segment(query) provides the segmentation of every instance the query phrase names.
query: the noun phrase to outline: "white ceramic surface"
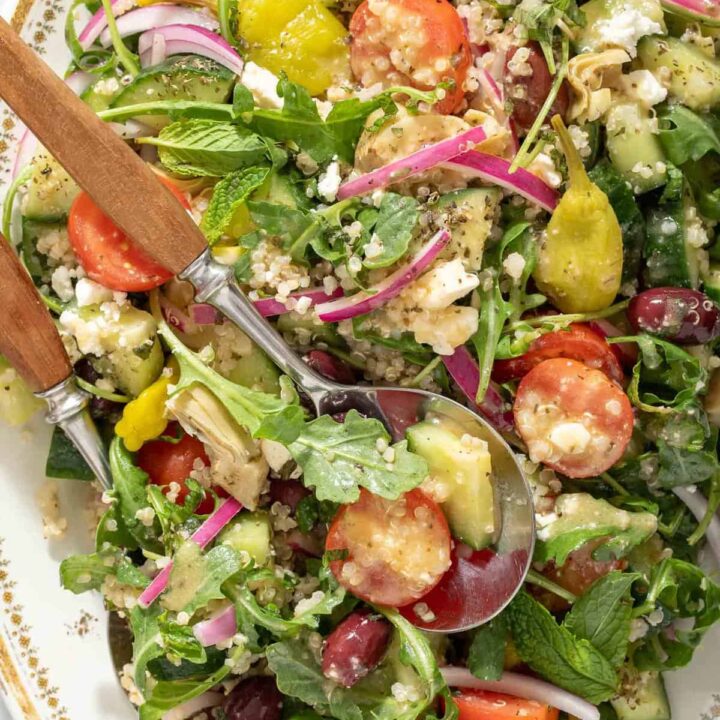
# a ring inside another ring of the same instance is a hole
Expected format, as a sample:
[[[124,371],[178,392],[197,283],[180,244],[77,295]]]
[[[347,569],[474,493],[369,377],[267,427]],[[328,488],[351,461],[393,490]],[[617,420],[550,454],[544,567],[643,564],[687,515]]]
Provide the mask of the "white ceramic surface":
[[[70,522],[70,530],[62,540],[49,542],[43,539],[41,516],[35,501],[35,493],[45,480],[43,471],[50,430],[39,416],[26,430],[0,428],[0,690],[14,720],[130,720],[137,717],[120,688],[111,663],[106,641],[106,619],[99,596],[88,595],[76,596],[60,589],[57,565],[66,554],[91,550],[91,537],[85,510],[89,486],[68,481],[61,485],[61,510]],[[666,676],[671,695],[674,720],[720,720],[720,628],[716,629],[698,652],[691,667]],[[0,15],[9,20],[57,72],[64,71],[68,58],[63,39],[63,25],[70,0],[0,0]],[[4,194],[22,127],[0,101],[0,199]],[[79,623],[88,632],[78,633]]]

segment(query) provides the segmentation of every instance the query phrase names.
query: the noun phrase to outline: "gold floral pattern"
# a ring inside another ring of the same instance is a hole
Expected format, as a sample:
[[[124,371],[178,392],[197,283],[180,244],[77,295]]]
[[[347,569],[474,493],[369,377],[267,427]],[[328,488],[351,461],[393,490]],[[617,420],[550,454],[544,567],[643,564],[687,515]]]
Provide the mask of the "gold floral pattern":
[[[16,582],[10,577],[10,562],[5,556],[3,550],[4,539],[0,538],[0,607],[6,619],[6,628],[11,641],[16,647],[16,653],[28,668],[26,672],[36,689],[35,698],[44,702],[51,712],[46,716],[52,720],[69,720],[67,708],[60,701],[58,688],[51,683],[48,669],[42,665],[37,648],[32,639],[32,627],[25,621],[23,605],[16,601],[15,592]]]

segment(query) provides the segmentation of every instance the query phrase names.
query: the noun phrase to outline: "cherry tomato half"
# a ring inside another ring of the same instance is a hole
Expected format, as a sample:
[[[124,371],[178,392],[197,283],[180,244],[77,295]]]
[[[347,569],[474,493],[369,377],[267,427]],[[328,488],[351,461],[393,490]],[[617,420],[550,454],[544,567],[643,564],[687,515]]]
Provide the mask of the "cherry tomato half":
[[[594,477],[605,471],[620,459],[632,436],[634,418],[631,403],[622,389],[602,372],[591,368],[575,360],[556,358],[541,362],[526,375],[519,385],[513,408],[517,430],[526,444],[532,461],[540,462],[572,478]]]
[[[446,0],[365,0],[354,13],[349,26],[351,37],[351,67],[358,80],[366,87],[381,83],[386,86],[409,85],[422,90],[433,90],[439,82],[449,82],[451,86],[447,89],[445,98],[434,107],[439,113],[452,113],[459,109],[464,97],[463,87],[472,59],[469,40],[461,18],[454,7]]]
[[[451,536],[445,516],[437,504],[419,490],[412,490],[394,501],[386,500],[362,488],[359,501],[341,508],[332,523],[326,541],[326,551],[347,551],[345,559],[331,561],[330,566],[339,583],[355,595],[369,602],[395,607],[405,605],[422,597],[437,584],[450,566]]]
[[[172,274],[123,233],[102,211],[85,192],[80,192],[71,207],[68,222],[68,232],[71,245],[81,265],[91,279],[113,290],[133,292],[150,290],[159,286],[171,278]],[[189,210],[189,205],[184,196],[170,181],[160,178],[185,208]]]
[[[494,692],[468,689],[462,689],[459,695],[453,697],[459,709],[459,720],[516,720],[521,717],[525,720],[557,720],[559,714],[558,710],[540,702]]]
[[[512,118],[523,131],[530,129],[549,94],[553,80],[541,48],[537,42],[531,41],[526,46],[513,48],[507,53],[505,78],[506,92],[513,105]],[[558,114],[564,117],[567,112],[570,101],[570,93],[568,83],[563,80],[548,117]],[[513,59],[518,66],[527,65],[527,72],[513,72]],[[520,52],[529,54],[522,65],[515,56]]]
[[[534,340],[526,353],[516,358],[497,360],[493,366],[492,376],[495,381],[502,383],[522,378],[533,368],[545,360],[559,357],[577,360],[592,368],[603,371],[610,379],[622,384],[625,376],[617,356],[602,336],[584,324],[575,323],[564,329],[547,333]]]
[[[180,484],[180,490],[175,501],[179,506],[183,504],[188,494],[186,482],[194,468],[197,460],[201,460],[204,465],[210,465],[210,461],[200,440],[184,432],[177,423],[171,423],[164,433],[171,438],[183,433],[178,442],[159,439],[145,443],[137,453],[135,459],[137,465],[148,474],[151,483],[161,487],[165,495],[170,489],[170,484],[174,482]],[[214,508],[214,503],[211,495],[207,493],[195,512],[199,514],[209,514]],[[221,491],[217,494],[225,495]]]

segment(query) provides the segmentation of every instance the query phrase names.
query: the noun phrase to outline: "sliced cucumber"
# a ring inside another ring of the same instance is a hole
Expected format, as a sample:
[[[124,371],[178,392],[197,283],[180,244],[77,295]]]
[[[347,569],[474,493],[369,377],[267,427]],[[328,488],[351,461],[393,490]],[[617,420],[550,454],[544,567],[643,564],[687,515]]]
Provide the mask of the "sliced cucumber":
[[[94,83],[83,92],[80,97],[88,106],[96,112],[108,109],[123,90],[123,88],[114,70],[103,75]]]
[[[62,220],[68,215],[71,205],[79,191],[79,187],[64,169],[45,149],[41,149],[33,158],[31,165],[31,175],[27,185],[27,191],[21,204],[22,215],[32,220],[47,222],[57,222]]]
[[[616,713],[619,720],[671,720],[671,710],[661,674],[654,672],[642,672],[637,674],[637,679],[632,688],[632,697],[618,696],[609,701]]]
[[[410,448],[429,462],[430,474],[448,486],[449,497],[442,505],[453,535],[476,550],[482,549],[493,542],[496,528],[495,505],[492,477],[491,457],[486,442],[475,438],[468,442],[438,422],[422,422],[408,429],[407,435]]]
[[[645,266],[643,275],[646,286],[651,287],[672,286],[694,288],[699,287],[699,269],[702,250],[693,243],[693,225],[686,220],[695,214],[689,194],[686,190],[682,174],[678,171],[674,171],[668,184],[658,203],[649,209],[646,217],[647,223],[647,235],[644,251]]]
[[[641,266],[643,249],[646,237],[646,226],[644,217],[638,206],[634,195],[627,182],[615,167],[604,161],[595,166],[589,173],[590,178],[608,197],[622,230],[623,244],[623,272],[622,279],[623,283],[635,281],[638,277]]]
[[[669,94],[691,109],[698,110],[708,110],[720,104],[720,61],[710,57],[697,47],[676,38],[664,36],[650,36],[642,39],[638,46],[638,57],[640,62],[668,87]]]
[[[651,117],[650,110],[637,103],[630,102],[615,105],[608,111],[606,126],[607,136],[606,141],[608,153],[612,163],[631,185],[636,194],[647,192],[664,184],[667,180],[666,161],[658,138],[656,121]]]
[[[617,47],[616,42],[608,42],[607,24],[611,23],[613,18],[623,13],[631,13],[635,11],[642,19],[652,21],[664,29],[664,19],[663,10],[659,0],[591,0],[581,6],[585,19],[584,25],[575,31],[575,47],[578,52],[596,52],[612,47]]]
[[[237,358],[235,366],[228,374],[228,378],[235,383],[260,391],[273,394],[279,393],[280,389],[279,381],[280,373],[278,369],[265,353],[258,347],[254,345],[252,351],[248,356]]]
[[[500,189],[488,188],[471,188],[452,192],[442,196],[436,207],[447,214],[448,224],[452,239],[444,254],[448,257],[460,257],[468,271],[479,271],[481,267],[485,243],[491,231],[502,195]]]
[[[190,100],[223,103],[229,98],[236,76],[228,69],[209,59],[194,55],[173,56],[162,64],[145,69],[133,79],[112,102],[111,107],[115,108],[163,100]],[[142,121],[154,127],[160,127],[167,123],[167,116],[143,116]]]
[[[247,553],[258,566],[265,566],[272,557],[271,541],[272,537],[272,529],[267,513],[260,511],[256,512],[244,512],[228,527],[219,535],[219,542],[223,544],[228,545],[238,552]]]
[[[135,397],[152,384],[161,374],[164,363],[164,356],[159,342],[156,338],[151,345],[134,350],[116,350],[107,357],[108,363],[109,376],[121,391],[131,396]]]

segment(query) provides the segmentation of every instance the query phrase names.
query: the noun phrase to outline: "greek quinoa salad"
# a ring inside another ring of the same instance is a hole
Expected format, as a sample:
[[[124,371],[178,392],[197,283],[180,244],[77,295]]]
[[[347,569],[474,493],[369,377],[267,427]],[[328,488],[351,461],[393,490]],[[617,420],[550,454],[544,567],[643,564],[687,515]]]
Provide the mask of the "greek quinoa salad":
[[[395,444],[379,421],[357,413],[312,418],[291,384],[255,344],[124,236],[29,133],[24,136],[3,213],[3,233],[15,247],[52,313],[108,444],[114,487],[97,498],[96,552],[66,558],[59,579],[70,593],[99,592],[132,631],[132,658],[119,677],[142,720],[319,720],[510,719],[671,720],[662,674],[689,664],[704,635],[720,617],[720,520],[720,356],[720,6],[716,0],[224,0],[75,0],[67,17],[68,85],[139,153],[198,223],[219,262],[229,265],[256,308],[315,370],[335,381],[431,389],[476,409],[507,439],[532,486],[536,527],[535,555],[523,588],[500,614],[473,630],[457,633],[427,632],[460,602],[450,589],[479,593],[475,570],[492,558],[499,528],[491,454],[486,442],[437,417],[414,425]],[[39,403],[3,360],[0,411],[9,422],[23,423]],[[57,428],[46,460],[49,477],[93,481],[92,472]],[[47,535],[63,533],[65,521],[47,517]]]

